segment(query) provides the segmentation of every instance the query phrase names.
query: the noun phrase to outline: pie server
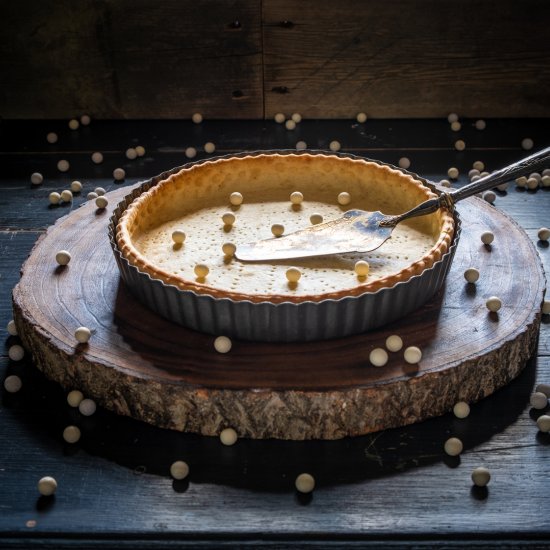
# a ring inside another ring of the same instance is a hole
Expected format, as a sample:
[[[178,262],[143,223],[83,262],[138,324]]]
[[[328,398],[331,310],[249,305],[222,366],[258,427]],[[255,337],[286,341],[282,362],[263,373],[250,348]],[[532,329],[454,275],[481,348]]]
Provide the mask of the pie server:
[[[235,255],[241,261],[254,262],[320,256],[353,252],[364,253],[377,249],[388,239],[397,224],[407,219],[432,213],[444,206],[452,210],[456,202],[521,176],[541,169],[550,163],[550,147],[549,147],[501,169],[455,191],[441,193],[438,197],[427,200],[407,212],[396,215],[387,215],[380,212],[369,212],[361,210],[348,210],[342,217],[295,231],[284,236],[238,245]]]

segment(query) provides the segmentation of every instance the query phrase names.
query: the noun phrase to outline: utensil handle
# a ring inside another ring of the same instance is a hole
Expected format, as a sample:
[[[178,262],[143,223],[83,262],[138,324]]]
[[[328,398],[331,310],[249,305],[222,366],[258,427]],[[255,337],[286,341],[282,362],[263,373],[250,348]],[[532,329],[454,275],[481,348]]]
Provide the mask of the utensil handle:
[[[537,171],[550,165],[550,146],[521,160],[503,168],[495,171],[488,175],[451,193],[450,194],[454,202],[456,202],[516,178]]]

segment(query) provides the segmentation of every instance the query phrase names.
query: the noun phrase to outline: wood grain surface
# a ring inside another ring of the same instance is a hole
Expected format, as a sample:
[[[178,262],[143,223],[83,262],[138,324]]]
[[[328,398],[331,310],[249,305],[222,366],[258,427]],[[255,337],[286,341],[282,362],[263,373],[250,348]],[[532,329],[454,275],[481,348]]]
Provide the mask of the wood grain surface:
[[[381,329],[354,337],[318,342],[277,345],[262,343],[236,342],[227,356],[214,351],[212,337],[176,326],[142,307],[121,283],[107,236],[107,222],[113,207],[121,200],[126,190],[109,193],[109,209],[97,209],[93,202],[86,204],[48,230],[25,263],[22,277],[14,292],[14,311],[20,337],[45,375],[61,383],[66,390],[79,389],[108,409],[166,428],[216,436],[224,427],[232,427],[242,436],[257,438],[301,439],[319,438],[334,439],[408,424],[448,412],[458,400],[473,402],[490,394],[516,377],[534,351],[546,281],[536,251],[523,231],[514,222],[480,199],[470,199],[461,206],[464,230],[445,289],[418,311]],[[390,360],[384,368],[374,368],[367,359],[374,348],[384,347],[387,336],[399,333],[406,347],[413,345],[424,351],[421,363],[412,366],[404,361],[402,352],[390,353]],[[92,329],[93,335],[88,345],[77,345],[73,331],[81,325]],[[498,295],[505,306],[496,314],[489,313],[484,302],[492,295]],[[466,283],[462,272],[472,266],[479,268],[482,277],[476,285]],[[55,255],[58,250],[69,250],[73,258],[67,267],[56,265]],[[525,266],[530,285],[518,285],[514,275],[517,265]],[[488,229],[496,235],[493,245],[482,245],[479,235]]]

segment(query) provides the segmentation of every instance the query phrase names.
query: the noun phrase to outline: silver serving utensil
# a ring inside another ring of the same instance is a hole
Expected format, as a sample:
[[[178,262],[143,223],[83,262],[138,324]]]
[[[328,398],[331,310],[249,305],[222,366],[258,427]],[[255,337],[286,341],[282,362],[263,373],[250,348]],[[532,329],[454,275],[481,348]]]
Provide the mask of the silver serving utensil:
[[[386,215],[380,212],[369,212],[361,210],[348,210],[342,217],[323,223],[311,226],[282,236],[245,244],[238,246],[235,255],[240,261],[260,261],[312,257],[353,252],[364,253],[377,249],[388,239],[397,224],[407,219],[432,213],[444,206],[452,210],[456,202],[516,178],[536,171],[550,164],[550,147],[501,169],[455,191],[441,193],[438,197],[427,200],[407,212],[396,215]]]

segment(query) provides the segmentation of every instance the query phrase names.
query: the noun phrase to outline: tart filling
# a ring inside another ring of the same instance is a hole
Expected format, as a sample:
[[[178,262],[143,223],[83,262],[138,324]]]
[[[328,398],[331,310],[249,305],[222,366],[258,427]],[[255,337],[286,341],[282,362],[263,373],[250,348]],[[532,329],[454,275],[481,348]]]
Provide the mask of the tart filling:
[[[290,302],[317,301],[354,296],[392,286],[429,268],[446,253],[451,243],[454,227],[453,216],[445,209],[398,224],[389,240],[377,250],[366,254],[346,254],[311,258],[252,263],[238,261],[230,252],[241,244],[273,237],[273,226],[282,226],[285,233],[306,227],[321,216],[325,222],[336,218],[351,208],[394,214],[403,212],[436,195],[419,180],[396,169],[370,161],[326,154],[279,154],[268,153],[241,157],[228,157],[188,166],[155,186],[133,201],[121,217],[117,227],[117,244],[123,257],[141,271],[178,288],[216,297],[257,302]],[[359,276],[354,267],[359,260],[369,263],[368,276]],[[299,268],[299,281],[290,281],[286,275],[290,267]],[[183,241],[173,238],[174,233],[185,236]],[[349,201],[341,201],[342,193],[349,194]],[[242,202],[233,198],[242,194]]]

